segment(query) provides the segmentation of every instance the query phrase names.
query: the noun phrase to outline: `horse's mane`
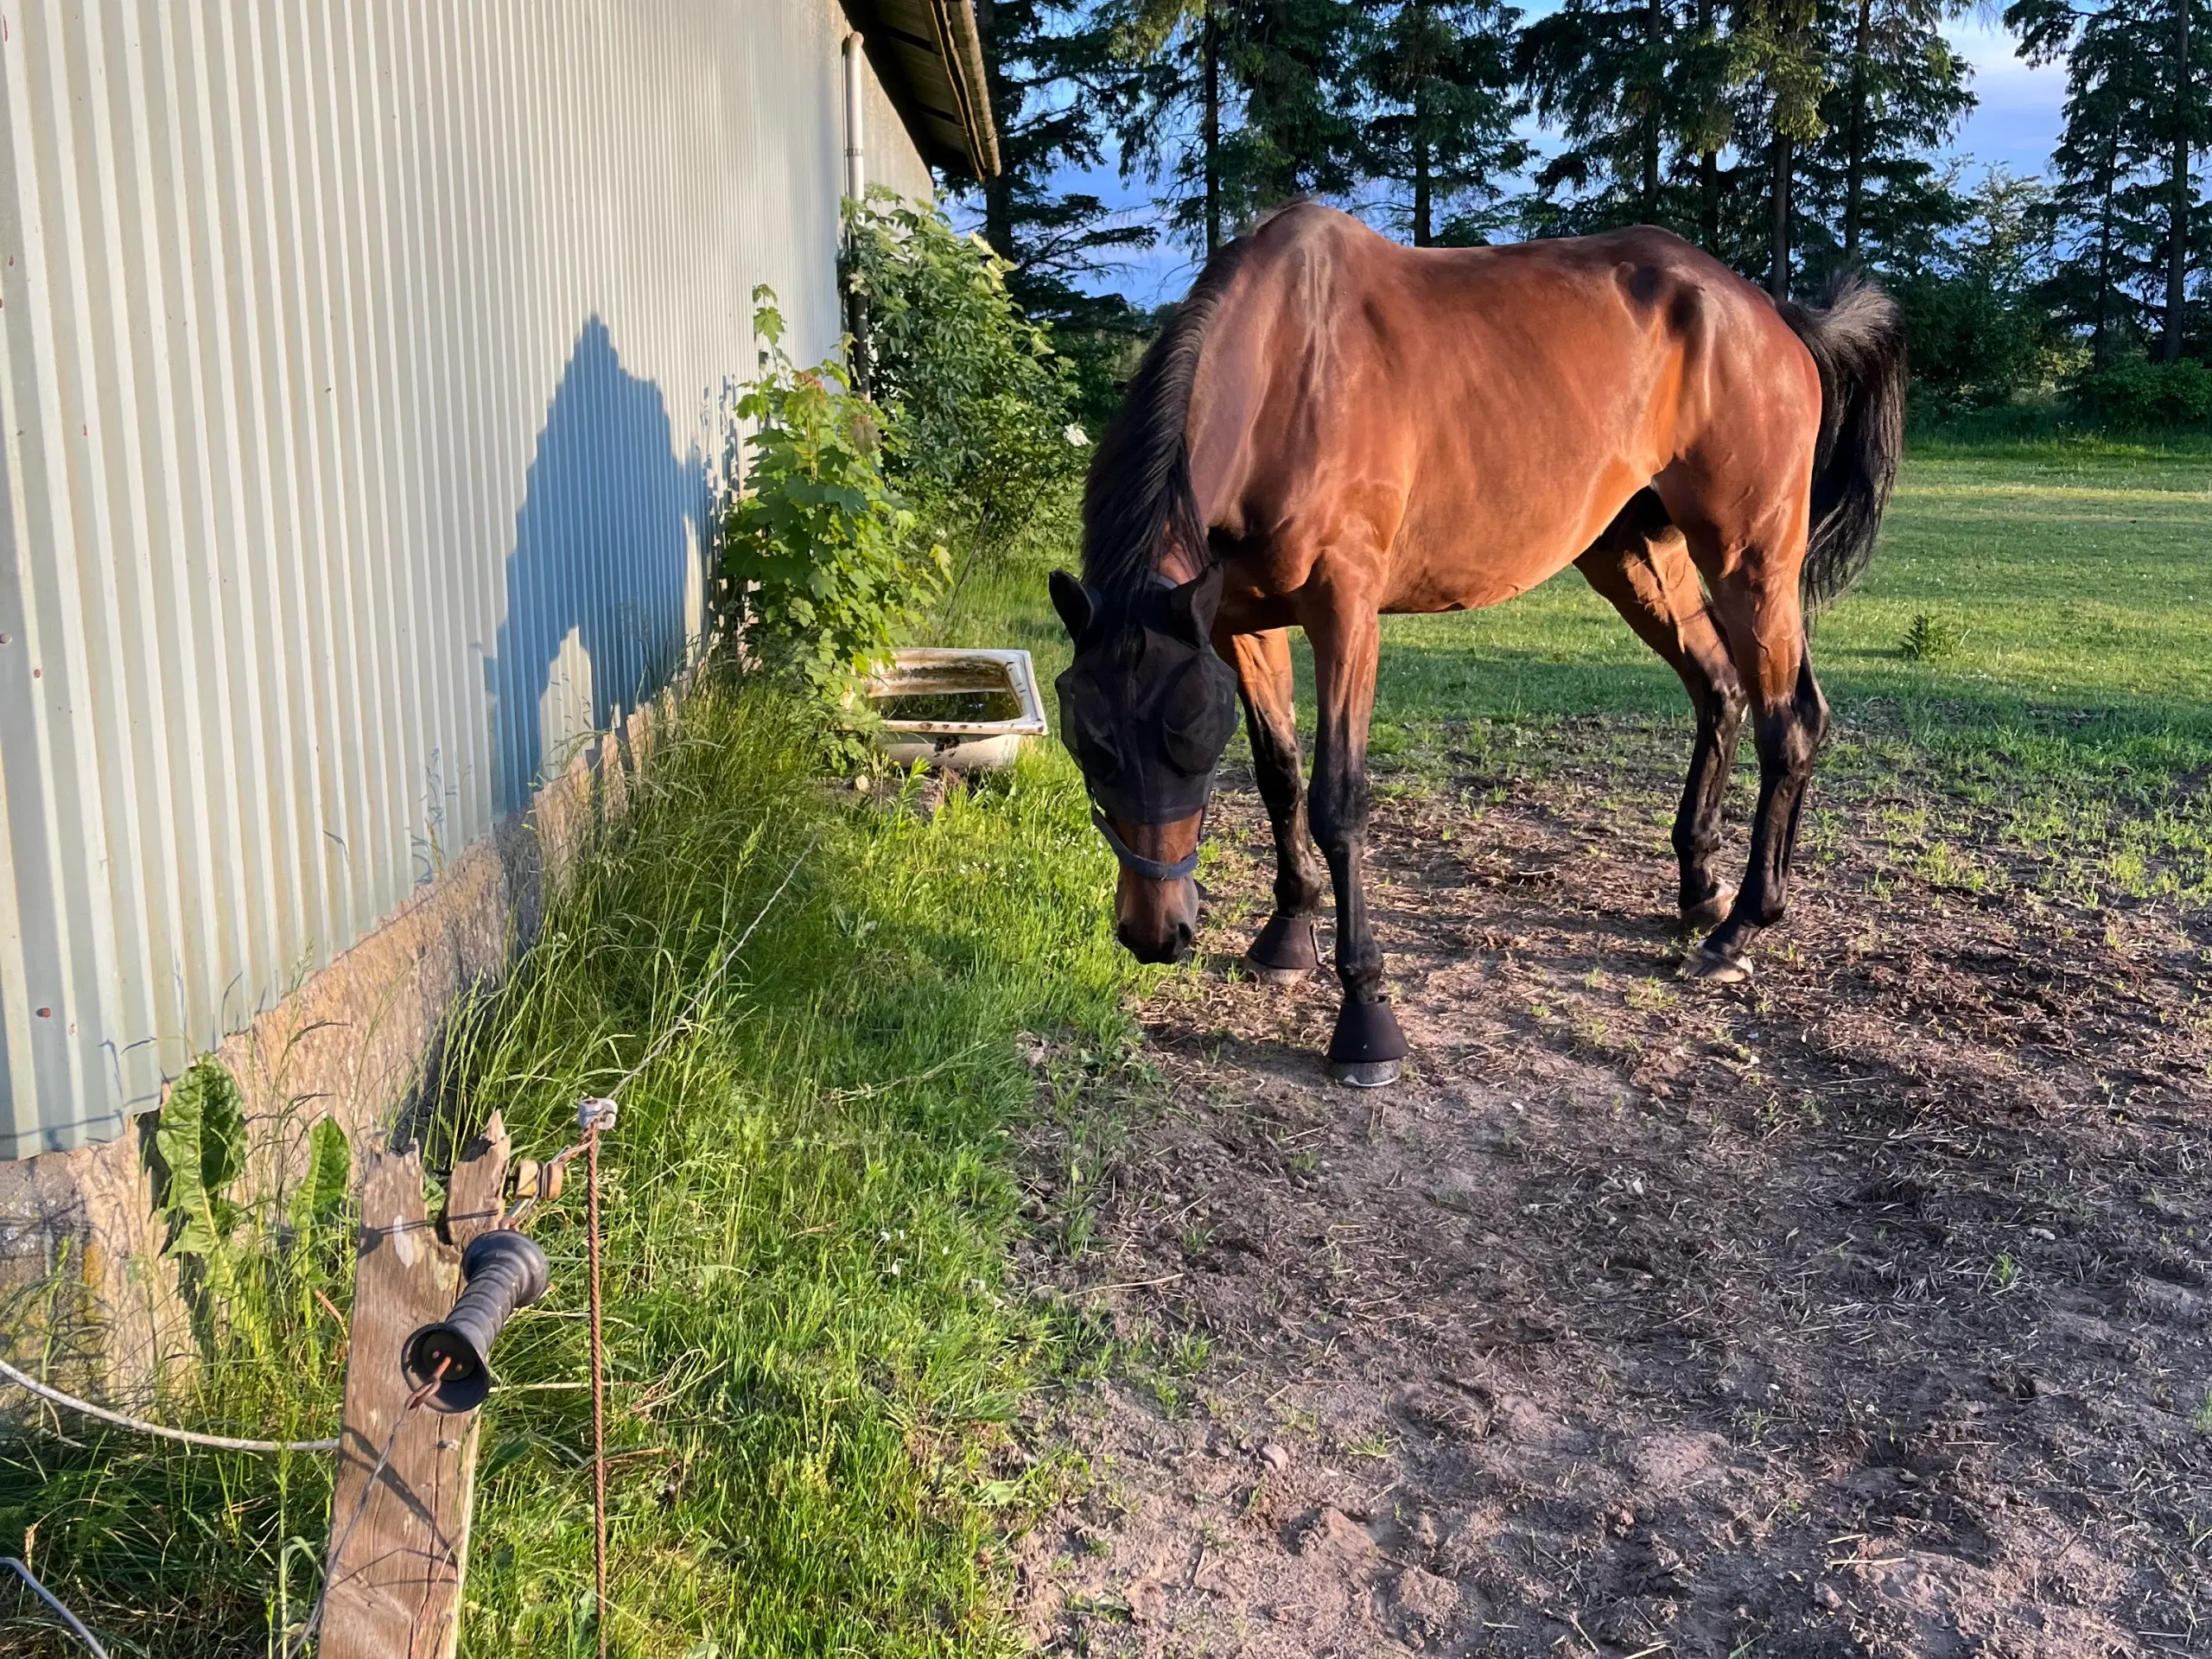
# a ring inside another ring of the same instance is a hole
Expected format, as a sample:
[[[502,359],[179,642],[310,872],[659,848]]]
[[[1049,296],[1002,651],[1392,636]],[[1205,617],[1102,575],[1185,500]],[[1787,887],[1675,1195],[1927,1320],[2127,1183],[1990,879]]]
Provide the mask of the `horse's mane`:
[[[1202,568],[1211,562],[1190,473],[1186,429],[1191,397],[1207,327],[1252,245],[1249,234],[1222,246],[1210,257],[1192,290],[1145,353],[1117,413],[1103,432],[1086,482],[1083,507],[1083,574],[1086,583],[1103,594],[1129,594],[1152,582],[1161,551],[1170,540],[1179,543]]]

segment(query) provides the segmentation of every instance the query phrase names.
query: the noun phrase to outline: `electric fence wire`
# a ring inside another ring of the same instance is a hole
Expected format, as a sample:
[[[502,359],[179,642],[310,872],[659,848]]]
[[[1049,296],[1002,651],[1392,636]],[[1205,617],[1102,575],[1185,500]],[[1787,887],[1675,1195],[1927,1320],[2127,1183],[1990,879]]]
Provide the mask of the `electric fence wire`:
[[[4,1361],[0,1361],[0,1375],[42,1399],[96,1420],[138,1433],[205,1448],[261,1453],[321,1452],[339,1451],[342,1442],[337,1439],[290,1441],[271,1441],[213,1435],[165,1427],[95,1405],[43,1382]]]
[[[18,1557],[0,1557],[0,1565],[13,1570],[23,1582],[65,1624],[69,1630],[99,1659],[111,1659],[108,1652],[76,1615],[48,1589],[33,1573],[26,1563]]]

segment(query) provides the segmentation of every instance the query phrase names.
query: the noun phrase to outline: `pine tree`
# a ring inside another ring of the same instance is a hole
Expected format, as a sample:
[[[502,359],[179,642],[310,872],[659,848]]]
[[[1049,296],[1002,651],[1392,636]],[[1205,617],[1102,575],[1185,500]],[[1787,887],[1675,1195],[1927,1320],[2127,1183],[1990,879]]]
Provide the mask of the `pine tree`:
[[[1663,222],[1662,170],[1670,141],[1678,135],[1670,93],[1687,23],[1674,0],[1568,0],[1560,10],[1529,26],[1517,47],[1516,66],[1541,118],[1560,127],[1567,145],[1536,174],[1536,189],[1546,195],[1564,183],[1580,192],[1594,191],[1584,209],[1600,221]]]
[[[1730,0],[1569,0],[1568,5],[1525,31],[1515,60],[1540,113],[1560,128],[1568,143],[1537,173],[1527,227],[1535,233],[1563,233],[1636,221],[1660,224],[1693,236],[1709,251],[1726,256],[1732,240],[1725,221],[1741,171],[1721,162],[1744,116],[1743,77]],[[1583,194],[1572,203],[1554,203],[1552,194],[1562,186]]]
[[[1347,194],[1358,181],[1359,134],[1356,64],[1359,16],[1351,0],[1119,0],[1109,16],[1132,79],[1133,97],[1116,124],[1124,174],[1141,173],[1173,192],[1163,202],[1172,230],[1207,254],[1258,210],[1300,194]]]
[[[1109,33],[1075,0],[976,0],[991,109],[1000,137],[1001,170],[980,188],[982,235],[1008,264],[1007,289],[1030,315],[1077,327],[1098,326],[1115,308],[1086,291],[1081,284],[1120,254],[1151,245],[1152,229],[1117,214],[1092,193],[1054,189],[1053,176],[1062,167],[1094,168],[1103,163],[1110,112],[1127,95],[1126,77],[1114,62]]]
[[[2190,278],[2206,264],[2201,205],[2194,181],[2194,158],[2212,130],[2212,33],[2200,0],[2018,0],[2005,13],[2030,61],[2067,60],[2068,85],[2063,129],[2053,161],[2059,178],[2056,207],[2066,247],[2059,286],[2088,325],[2100,363],[2113,353],[2116,331],[2135,319],[2158,318],[2164,359],[2179,359],[2187,333]]]
[[[1942,228],[1957,222],[1967,210],[1929,156],[1948,142],[1975,101],[1967,86],[1968,66],[1950,48],[1940,28],[1956,0],[1827,0],[1819,21],[1829,67],[1819,116],[1822,132],[1803,150],[1800,165],[1801,242],[1808,267],[1834,261],[1855,268],[1924,256]]]
[[[1724,254],[1722,224],[1725,196],[1734,181],[1732,169],[1723,169],[1720,161],[1738,122],[1740,96],[1735,58],[1722,0],[1694,0],[1686,32],[1678,38],[1672,67],[1670,103],[1680,130],[1682,164],[1694,172],[1696,236],[1699,245],[1719,257]]]
[[[1123,177],[1142,175],[1174,193],[1160,201],[1170,230],[1208,257],[1223,243],[1225,226],[1239,215],[1230,200],[1224,157],[1224,17],[1234,0],[1123,0],[1108,12],[1117,55],[1128,71],[1128,97],[1114,124]]]
[[[1363,175],[1393,188],[1387,212],[1419,247],[1444,241],[1478,241],[1491,226],[1498,180],[1522,165],[1528,149],[1512,130],[1525,105],[1515,94],[1510,55],[1517,13],[1497,0],[1375,0],[1368,13],[1360,74],[1365,93],[1363,140],[1358,160]]]
[[[1768,287],[1776,298],[1788,297],[1791,289],[1795,183],[1799,148],[1818,138],[1824,130],[1819,106],[1827,85],[1828,65],[1819,30],[1816,0],[1745,0],[1735,34],[1739,63],[1762,94],[1755,115],[1738,130],[1763,149],[1768,163]]]
[[[1362,139],[1357,66],[1363,19],[1353,0],[1247,0],[1230,60],[1245,98],[1242,130],[1251,177],[1263,207],[1303,194],[1344,195],[1359,181]]]

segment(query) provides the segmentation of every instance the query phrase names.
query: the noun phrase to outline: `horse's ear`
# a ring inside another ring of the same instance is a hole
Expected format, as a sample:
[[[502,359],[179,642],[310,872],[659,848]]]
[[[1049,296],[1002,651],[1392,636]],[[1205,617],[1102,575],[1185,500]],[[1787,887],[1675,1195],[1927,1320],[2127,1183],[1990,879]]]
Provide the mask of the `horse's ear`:
[[[1168,613],[1173,632],[1195,646],[1205,646],[1210,639],[1212,625],[1219,612],[1224,584],[1224,569],[1217,563],[1190,582],[1174,588],[1168,597]]]
[[[1056,569],[1051,573],[1049,582],[1052,601],[1071,639],[1079,644],[1093,620],[1095,607],[1090,592],[1077,578],[1063,570]]]

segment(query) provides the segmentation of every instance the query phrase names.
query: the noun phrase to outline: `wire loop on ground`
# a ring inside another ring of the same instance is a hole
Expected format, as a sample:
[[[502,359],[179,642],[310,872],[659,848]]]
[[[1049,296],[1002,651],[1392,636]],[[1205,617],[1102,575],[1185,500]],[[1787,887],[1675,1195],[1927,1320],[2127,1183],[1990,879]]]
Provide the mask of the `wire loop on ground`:
[[[0,1557],[0,1565],[14,1571],[36,1596],[63,1621],[68,1630],[99,1659],[110,1659],[108,1652],[73,1612],[63,1604],[34,1575],[26,1563],[18,1557]]]

